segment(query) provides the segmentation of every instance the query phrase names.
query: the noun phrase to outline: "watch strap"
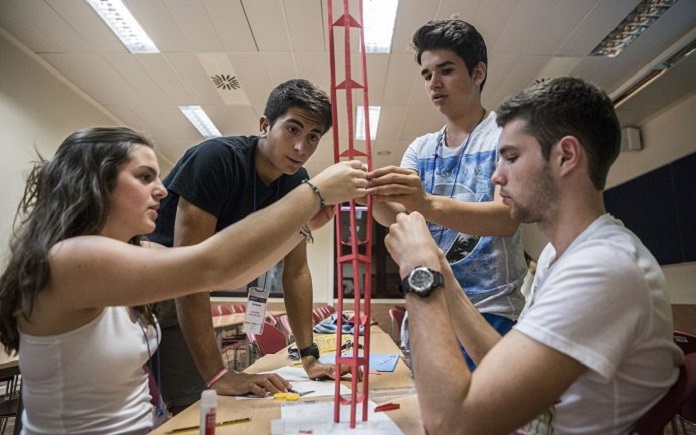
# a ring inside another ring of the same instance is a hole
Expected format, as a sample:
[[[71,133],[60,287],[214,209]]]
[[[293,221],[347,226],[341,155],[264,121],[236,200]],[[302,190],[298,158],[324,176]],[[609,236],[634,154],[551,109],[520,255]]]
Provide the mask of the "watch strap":
[[[316,343],[312,343],[311,345],[305,348],[299,350],[300,358],[303,358],[307,356],[314,356],[318,361],[320,357],[320,355],[318,346]]]

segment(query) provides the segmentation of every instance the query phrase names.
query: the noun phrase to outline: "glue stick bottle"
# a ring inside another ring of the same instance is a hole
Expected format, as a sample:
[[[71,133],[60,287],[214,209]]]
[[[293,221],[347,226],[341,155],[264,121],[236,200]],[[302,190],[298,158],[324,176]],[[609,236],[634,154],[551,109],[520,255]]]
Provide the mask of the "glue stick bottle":
[[[199,435],[215,435],[216,421],[217,395],[216,390],[209,389],[202,392],[200,407],[200,416]]]

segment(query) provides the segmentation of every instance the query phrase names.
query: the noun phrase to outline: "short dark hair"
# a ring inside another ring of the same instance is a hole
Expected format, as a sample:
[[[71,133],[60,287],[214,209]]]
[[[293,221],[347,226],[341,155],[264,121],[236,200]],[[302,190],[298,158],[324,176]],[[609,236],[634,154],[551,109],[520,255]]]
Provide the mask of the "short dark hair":
[[[271,127],[279,117],[286,113],[292,107],[297,107],[303,109],[319,118],[323,123],[325,128],[322,133],[326,133],[332,127],[332,113],[331,102],[327,94],[307,80],[301,79],[292,79],[281,84],[272,90],[269,96],[264,110],[264,114],[267,118]]]
[[[465,63],[470,75],[479,62],[483,62],[487,67],[487,49],[483,37],[473,25],[458,19],[430,21],[419,28],[414,34],[412,40],[412,48],[416,50],[416,61],[420,66],[422,53],[427,50],[440,49],[449,49],[455,52]],[[487,77],[487,73],[480,87],[481,92]]]
[[[541,147],[542,155],[548,161],[553,145],[565,135],[576,136],[589,156],[588,168],[590,179],[597,190],[604,190],[609,169],[620,153],[620,143],[621,139],[620,126],[612,102],[605,92],[595,85],[578,78],[562,77],[534,84],[515,96],[507,98],[496,111],[498,125],[502,127],[514,120],[519,119],[526,121],[526,131],[537,139]]]

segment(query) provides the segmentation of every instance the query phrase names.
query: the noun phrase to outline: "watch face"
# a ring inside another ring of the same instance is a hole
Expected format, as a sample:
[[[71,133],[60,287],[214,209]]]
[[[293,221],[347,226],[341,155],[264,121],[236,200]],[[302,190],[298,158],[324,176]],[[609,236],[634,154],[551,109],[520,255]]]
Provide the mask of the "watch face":
[[[432,285],[434,280],[433,275],[426,267],[420,267],[413,270],[409,277],[409,284],[412,290],[416,292],[421,292],[430,289]]]

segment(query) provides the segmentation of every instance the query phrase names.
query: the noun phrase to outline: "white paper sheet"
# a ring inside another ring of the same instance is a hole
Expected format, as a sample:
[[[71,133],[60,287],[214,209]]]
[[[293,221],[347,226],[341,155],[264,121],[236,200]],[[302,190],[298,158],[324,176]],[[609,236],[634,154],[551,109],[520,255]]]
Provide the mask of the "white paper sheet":
[[[314,381],[309,379],[304,369],[295,367],[283,367],[263,374],[278,374],[291,383],[293,390],[301,394],[302,399],[326,396],[333,396],[335,391],[335,384],[333,380]],[[350,394],[350,390],[343,385],[340,385],[340,395],[346,395]],[[257,399],[259,396],[237,396],[237,400],[252,399]]]
[[[362,404],[358,405],[356,412],[356,428],[352,430],[349,426],[350,407],[345,405],[340,408],[341,416],[340,423],[333,423],[334,407],[334,402],[292,402],[284,403],[281,407],[281,418],[271,421],[271,435],[296,434],[305,431],[311,431],[315,434],[339,434],[352,435],[356,434],[387,435],[399,434],[403,433],[395,423],[384,412],[374,413],[376,403],[368,401],[368,420],[363,423],[361,414]]]

